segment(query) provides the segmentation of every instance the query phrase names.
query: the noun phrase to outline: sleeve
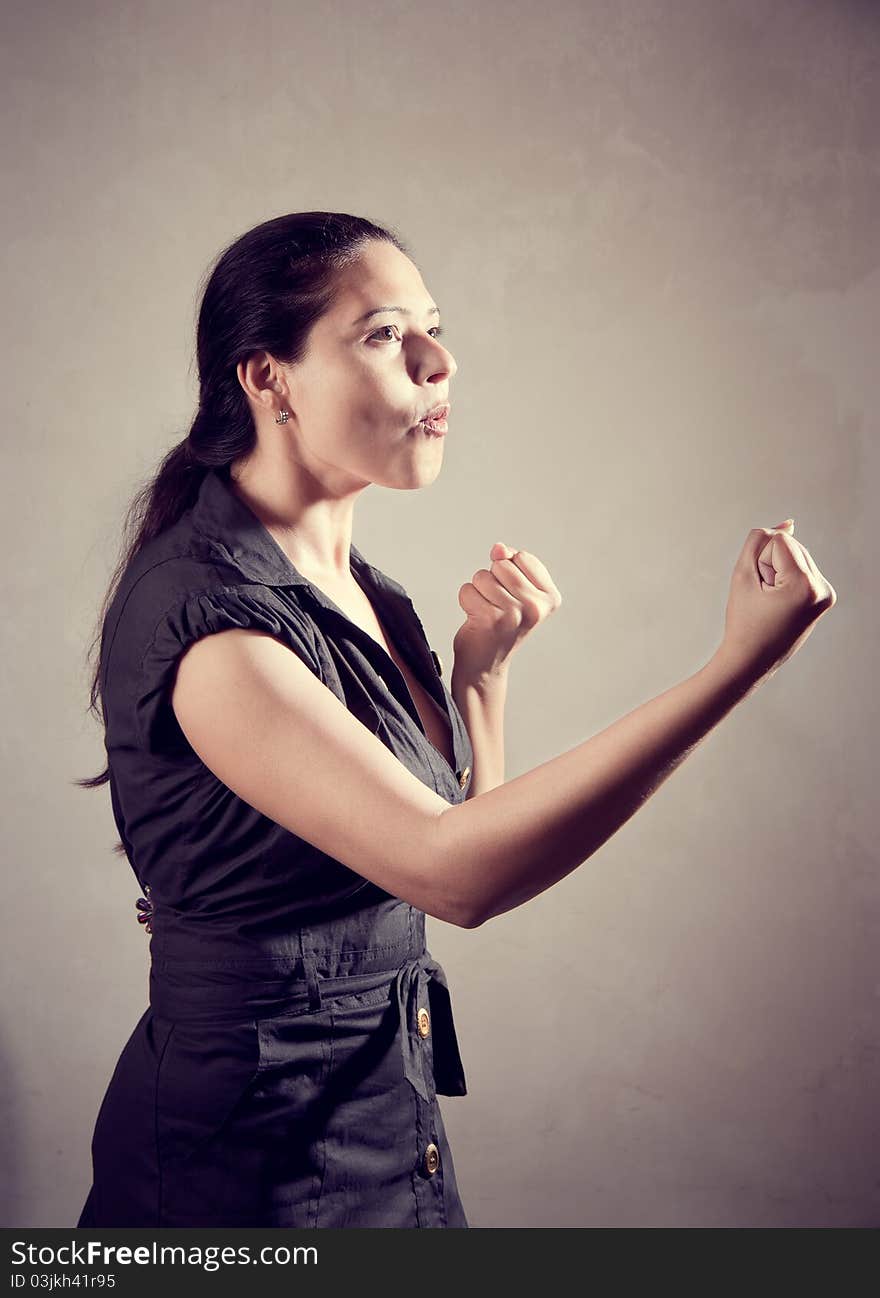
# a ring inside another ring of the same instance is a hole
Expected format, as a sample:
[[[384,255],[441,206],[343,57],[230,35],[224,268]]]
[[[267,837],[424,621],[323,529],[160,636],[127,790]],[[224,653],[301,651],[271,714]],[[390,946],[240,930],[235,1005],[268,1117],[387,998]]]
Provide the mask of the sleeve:
[[[221,587],[181,594],[165,611],[154,629],[141,659],[135,693],[135,728],[142,744],[153,752],[189,746],[171,707],[170,698],[178,660],[188,647],[203,636],[229,629],[252,629],[270,634],[299,656],[319,679],[323,679],[313,627],[309,619],[290,597],[267,587]]]

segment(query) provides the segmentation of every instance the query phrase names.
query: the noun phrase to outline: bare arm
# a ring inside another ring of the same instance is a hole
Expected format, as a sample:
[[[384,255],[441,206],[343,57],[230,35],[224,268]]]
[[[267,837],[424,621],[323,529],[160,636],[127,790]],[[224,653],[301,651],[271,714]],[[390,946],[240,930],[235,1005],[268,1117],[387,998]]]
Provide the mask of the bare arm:
[[[181,658],[171,703],[192,747],[223,782],[260,811],[383,888],[432,915],[463,927],[473,927],[541,892],[580,865],[627,820],[699,740],[748,690],[718,660],[576,747],[511,781],[453,806],[406,769],[382,742],[358,721],[294,654],[267,634],[228,629],[197,641]]]
[[[585,861],[626,822],[718,722],[742,699],[756,684],[737,675],[716,656],[703,669],[634,710],[582,744],[473,800],[447,809],[440,821],[442,870],[474,925],[514,908],[548,888]]]
[[[505,784],[452,806],[405,768],[388,748],[350,713],[297,656],[269,635],[249,630],[227,630],[204,637],[182,654],[171,701],[191,746],[221,781],[261,812],[384,889],[432,915],[463,927],[474,927],[542,892],[591,856],[654,791],[709,730],[806,638],[810,625],[837,597],[805,552],[791,550],[799,543],[766,529],[752,529],[735,570],[724,643],[704,668],[567,752]],[[767,594],[755,567],[760,546],[782,564],[773,596]]]
[[[450,691],[465,723],[474,753],[473,770],[467,797],[471,799],[504,783],[505,773],[504,732],[504,715],[507,692],[508,672],[506,668],[477,682],[465,678],[453,670]]]

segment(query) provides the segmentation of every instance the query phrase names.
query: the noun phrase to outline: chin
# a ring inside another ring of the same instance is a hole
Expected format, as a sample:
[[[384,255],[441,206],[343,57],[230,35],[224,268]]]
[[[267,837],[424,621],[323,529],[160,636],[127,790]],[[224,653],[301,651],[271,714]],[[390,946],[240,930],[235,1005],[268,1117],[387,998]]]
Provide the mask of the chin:
[[[422,473],[414,474],[405,479],[399,479],[384,484],[393,489],[404,490],[415,490],[430,486],[435,481],[439,474],[439,470],[430,474]]]
[[[383,479],[377,477],[373,479],[373,484],[391,489],[402,490],[416,490],[431,485],[439,475],[441,466],[439,463],[429,468],[415,465],[408,466],[404,471],[389,475]]]
[[[415,454],[408,447],[408,454],[395,457],[385,462],[383,473],[370,477],[375,485],[394,490],[415,490],[429,486],[436,480],[442,467],[442,453],[433,455]]]

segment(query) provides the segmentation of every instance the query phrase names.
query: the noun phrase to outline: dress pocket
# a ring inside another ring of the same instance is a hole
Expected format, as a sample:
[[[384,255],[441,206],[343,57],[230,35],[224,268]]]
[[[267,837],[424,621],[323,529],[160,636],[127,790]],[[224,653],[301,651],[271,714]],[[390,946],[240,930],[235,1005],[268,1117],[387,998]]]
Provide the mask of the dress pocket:
[[[156,1132],[158,1157],[163,1173],[195,1157],[202,1158],[233,1121],[236,1113],[260,1073],[261,1057],[259,1033],[254,1021],[222,1026],[198,1026],[177,1020],[172,1025],[158,1071],[156,1086]]]
[[[230,1026],[202,1028],[176,1021],[161,1065],[157,1094],[157,1135],[160,1168],[159,1225],[181,1227],[267,1226],[272,1225],[313,1226],[323,1160],[323,1141],[316,1098],[320,1095],[325,1048],[313,1014],[241,1022]]]

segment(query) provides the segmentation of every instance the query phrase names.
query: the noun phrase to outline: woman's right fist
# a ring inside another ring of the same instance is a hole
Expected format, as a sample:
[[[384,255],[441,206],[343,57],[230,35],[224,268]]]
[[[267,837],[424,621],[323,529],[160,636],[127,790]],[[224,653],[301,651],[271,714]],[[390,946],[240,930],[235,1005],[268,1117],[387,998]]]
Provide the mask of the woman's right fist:
[[[819,570],[808,551],[793,535],[793,519],[773,528],[755,528],[750,531],[733,570],[725,618],[725,631],[718,653],[734,671],[756,681],[769,676],[797,650],[809,635],[816,620],[837,602],[836,591]]]

